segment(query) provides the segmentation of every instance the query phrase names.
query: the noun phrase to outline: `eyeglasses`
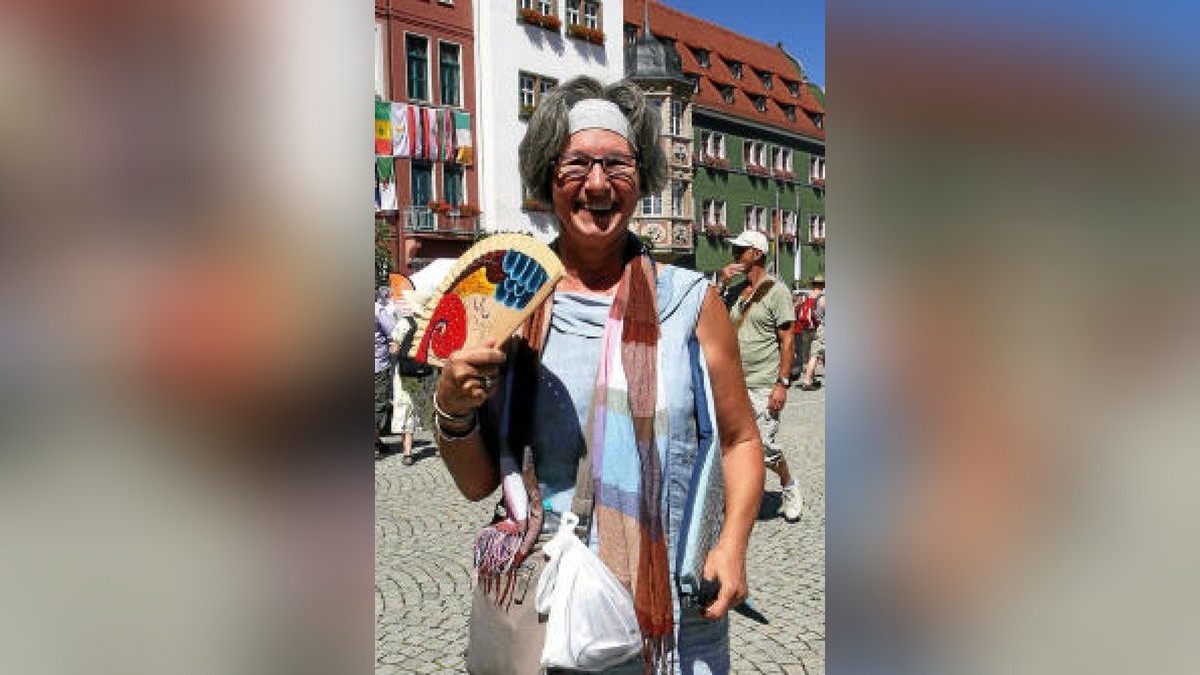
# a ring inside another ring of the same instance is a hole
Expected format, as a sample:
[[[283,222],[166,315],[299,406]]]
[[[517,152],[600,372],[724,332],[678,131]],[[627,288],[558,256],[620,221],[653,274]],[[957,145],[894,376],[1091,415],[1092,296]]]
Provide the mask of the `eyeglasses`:
[[[596,163],[600,164],[605,175],[611,181],[620,181],[631,182],[638,171],[638,162],[636,156],[619,154],[596,157],[581,153],[566,153],[556,157],[558,176],[561,180],[573,182],[585,179],[591,172],[592,168]]]

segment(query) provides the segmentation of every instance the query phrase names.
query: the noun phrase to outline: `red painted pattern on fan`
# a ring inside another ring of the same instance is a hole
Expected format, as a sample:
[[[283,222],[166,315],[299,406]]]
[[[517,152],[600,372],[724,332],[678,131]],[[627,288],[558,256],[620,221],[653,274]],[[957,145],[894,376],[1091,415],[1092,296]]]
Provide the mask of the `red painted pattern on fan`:
[[[465,344],[467,330],[466,326],[467,320],[466,309],[460,297],[453,293],[447,293],[442,298],[430,319],[430,324],[418,352],[417,361],[426,362],[430,348],[439,359],[446,359]]]

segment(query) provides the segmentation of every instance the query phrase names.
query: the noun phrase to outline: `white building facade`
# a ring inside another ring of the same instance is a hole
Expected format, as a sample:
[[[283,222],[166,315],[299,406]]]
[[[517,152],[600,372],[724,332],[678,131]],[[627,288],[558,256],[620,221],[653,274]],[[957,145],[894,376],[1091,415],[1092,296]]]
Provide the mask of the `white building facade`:
[[[607,84],[624,76],[623,31],[623,3],[619,0],[483,0],[475,3],[477,109],[479,138],[476,144],[483,218],[481,225],[487,232],[524,232],[547,242],[557,236],[558,226],[549,205],[532,202],[523,192],[518,169],[517,150],[526,128],[527,119],[545,91],[578,75],[589,75]]]

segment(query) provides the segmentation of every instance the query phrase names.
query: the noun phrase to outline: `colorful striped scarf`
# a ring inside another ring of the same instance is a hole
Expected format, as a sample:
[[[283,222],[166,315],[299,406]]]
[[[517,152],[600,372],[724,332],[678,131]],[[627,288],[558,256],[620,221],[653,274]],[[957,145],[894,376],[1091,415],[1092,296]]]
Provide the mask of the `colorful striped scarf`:
[[[631,592],[644,643],[644,660],[658,671],[673,648],[673,611],[666,535],[661,510],[664,474],[657,445],[666,441],[666,407],[657,364],[659,329],[656,293],[656,270],[647,250],[635,237],[630,240],[637,252],[628,260],[610,311],[602,340],[601,357],[585,437],[592,463],[596,497],[595,516],[600,558]]]

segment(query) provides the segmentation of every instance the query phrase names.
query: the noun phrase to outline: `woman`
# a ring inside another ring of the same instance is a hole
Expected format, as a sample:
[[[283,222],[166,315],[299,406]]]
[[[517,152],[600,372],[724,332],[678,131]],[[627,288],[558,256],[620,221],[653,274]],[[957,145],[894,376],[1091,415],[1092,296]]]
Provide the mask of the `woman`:
[[[631,216],[641,197],[662,188],[667,176],[665,157],[659,145],[659,115],[636,86],[623,81],[607,87],[581,76],[548,93],[532,116],[520,149],[520,171],[531,195],[552,204],[561,229],[555,247],[566,271],[550,301],[549,325],[541,351],[536,387],[521,403],[536,406],[529,435],[549,530],[557,515],[571,508],[578,459],[587,453],[599,458],[591,547],[633,593],[644,640],[666,646],[677,668],[687,672],[729,672],[727,611],[747,597],[745,556],[763,490],[762,448],[742,378],[735,336],[721,299],[700,274],[655,262],[629,229]],[[455,352],[443,368],[435,390],[435,433],[445,462],[463,495],[475,501],[489,496],[500,482],[496,450],[480,435],[475,413],[496,389],[506,353],[491,345]],[[664,565],[674,566],[680,517],[690,498],[686,487],[697,445],[696,373],[707,369],[719,433],[725,489],[725,524],[703,564],[705,577],[720,581],[720,595],[706,608],[682,608]],[[650,530],[649,538],[605,536],[630,523]],[[612,672],[641,672],[642,664],[636,660]],[[593,390],[606,393],[603,408],[594,406]],[[653,497],[640,501],[640,514],[629,510],[639,494]],[[638,557],[638,541],[650,553]],[[593,424],[600,414],[608,426]]]

